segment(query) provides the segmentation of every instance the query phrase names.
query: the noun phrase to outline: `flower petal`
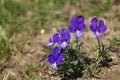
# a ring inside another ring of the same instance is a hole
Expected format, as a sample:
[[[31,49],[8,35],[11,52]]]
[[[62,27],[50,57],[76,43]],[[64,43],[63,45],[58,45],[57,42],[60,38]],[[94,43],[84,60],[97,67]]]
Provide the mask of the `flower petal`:
[[[57,70],[57,66],[56,62],[52,64],[51,65],[52,70]]]
[[[66,28],[62,28],[60,31],[61,36],[62,35],[67,34],[69,35],[69,33],[67,29]]]
[[[102,35],[102,33],[97,33],[99,34],[94,33],[96,36],[96,38],[100,38]]]
[[[60,32],[60,33],[62,36],[63,41],[69,42],[70,40],[70,34],[67,29],[63,28],[62,28]]]
[[[53,38],[49,38],[49,41],[50,43],[53,42]]]
[[[67,32],[67,29],[63,28],[61,28],[60,33],[61,35],[65,35],[63,34]]]
[[[90,29],[91,31],[95,33],[97,30],[97,24],[92,24],[91,22]]]
[[[50,53],[48,57],[48,61],[51,65],[52,64],[55,62],[54,54],[52,53]]]
[[[107,29],[107,27],[105,26],[103,26],[99,28],[98,31],[100,33],[104,33]]]
[[[69,29],[71,32],[75,32],[76,30],[76,19],[74,18],[72,18],[70,22]]]
[[[78,26],[78,30],[81,32],[83,32],[84,31],[86,27],[84,23],[80,23]]]
[[[85,19],[83,16],[78,16],[76,19],[77,23],[79,24],[80,23],[84,23]]]
[[[53,53],[56,55],[60,53],[60,49],[57,47],[55,47]]]
[[[64,58],[63,54],[59,54],[57,57],[56,63],[57,65],[61,65],[62,63],[63,58]]]
[[[76,18],[72,17],[74,18],[71,18],[70,23],[70,25],[76,25]]]
[[[104,21],[103,20],[99,20],[99,27],[104,26]]]
[[[77,32],[72,34],[74,35],[74,36],[78,38],[81,38],[83,34],[80,32],[79,33]]]
[[[52,42],[50,43],[48,43],[47,46],[49,48],[55,43]]]
[[[54,44],[53,39],[54,38],[49,38],[49,43],[47,45],[48,48],[52,46]]]
[[[48,48],[54,44],[52,37],[51,39],[50,37],[49,42],[47,45]]]
[[[71,25],[69,27],[70,32],[74,33],[76,30],[75,26]]]
[[[96,17],[93,17],[91,20],[92,25],[93,24],[97,24],[98,20]]]
[[[55,43],[58,42],[56,43],[61,43],[61,39],[62,40],[59,34],[57,33],[55,34],[54,34],[53,38],[53,42]]]
[[[66,49],[66,48],[68,45],[68,43],[66,42],[64,42],[60,44],[60,46],[62,49]]]

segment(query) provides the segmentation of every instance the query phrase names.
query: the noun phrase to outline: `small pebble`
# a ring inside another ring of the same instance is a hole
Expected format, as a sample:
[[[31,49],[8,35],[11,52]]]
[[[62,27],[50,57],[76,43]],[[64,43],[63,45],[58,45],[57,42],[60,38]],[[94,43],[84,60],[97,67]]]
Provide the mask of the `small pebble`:
[[[44,34],[45,33],[45,29],[41,29],[40,32],[40,34]]]

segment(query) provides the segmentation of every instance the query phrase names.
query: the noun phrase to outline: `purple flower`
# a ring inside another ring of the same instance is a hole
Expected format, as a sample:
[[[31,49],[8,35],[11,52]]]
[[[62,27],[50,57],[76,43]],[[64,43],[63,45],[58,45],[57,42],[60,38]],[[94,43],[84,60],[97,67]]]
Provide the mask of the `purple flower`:
[[[60,30],[60,34],[56,33],[55,35],[54,33],[53,40],[54,41],[49,41],[51,42],[47,45],[55,44],[53,43],[58,43],[62,49],[65,49],[67,47],[70,40],[70,35],[67,29],[63,28]]]
[[[100,38],[106,30],[107,28],[104,24],[103,20],[99,20],[98,22],[98,19],[94,17],[95,18],[92,18],[90,26],[90,30],[94,33],[97,38]]]
[[[49,47],[56,43],[58,43],[62,49],[66,49],[66,47],[67,47],[70,40],[70,34],[67,29],[63,28],[60,30],[60,34],[57,34],[59,33],[54,34],[53,38],[50,38],[49,40],[49,44],[48,42],[47,47]]]
[[[83,34],[84,29],[85,31],[86,25],[84,23],[85,20],[83,16],[79,16],[76,18],[72,18],[70,21],[69,29],[73,34],[75,37],[80,38]]]
[[[60,30],[60,32],[59,43],[61,48],[64,49],[67,47],[70,40],[70,34],[67,29],[63,28]]]
[[[59,42],[59,34],[57,33],[55,34],[54,34],[52,38],[49,39],[49,43],[47,45],[48,49],[50,47],[57,42]]]
[[[56,69],[57,67],[57,65],[61,65],[62,63],[63,58],[64,58],[63,54],[61,54],[61,52],[59,48],[57,47],[55,47],[53,51],[53,52],[50,53],[48,57],[48,61],[51,65],[52,69]]]

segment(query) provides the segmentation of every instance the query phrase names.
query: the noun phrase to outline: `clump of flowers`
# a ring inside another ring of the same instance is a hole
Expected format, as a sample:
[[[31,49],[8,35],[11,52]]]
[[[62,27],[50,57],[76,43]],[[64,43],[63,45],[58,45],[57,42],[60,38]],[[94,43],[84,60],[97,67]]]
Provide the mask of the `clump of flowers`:
[[[99,20],[95,17],[93,18],[92,18],[90,26],[90,30],[93,32],[97,39],[98,43],[98,48],[99,52],[97,53],[99,53],[97,59],[100,64],[101,62],[103,66],[107,66],[109,61],[111,61],[111,59],[109,53],[108,54],[109,47],[105,47],[101,40],[100,39],[105,31],[107,30],[107,27],[105,25],[103,20],[101,20],[103,19]]]
[[[60,32],[60,34],[57,34],[59,33],[54,34],[53,38],[51,38],[49,39],[49,43],[46,45],[49,47],[56,43],[58,43],[60,46],[60,48],[65,49],[67,47],[70,40],[70,34],[67,29],[63,28],[62,28]]]
[[[90,30],[92,31],[96,38],[98,42],[98,56],[94,58],[94,56],[92,59],[90,58],[85,56],[87,52],[83,51],[82,46],[82,42],[80,42],[80,37],[81,39],[86,28],[85,22],[85,18],[83,16],[79,16],[75,18],[71,18],[68,29],[64,28],[61,29],[59,33],[55,33],[49,40],[49,44],[48,42],[47,46],[49,49],[52,45],[53,46],[53,50],[48,56],[48,61],[50,64],[51,69],[57,71],[61,78],[65,79],[66,80],[73,79],[77,79],[77,77],[80,77],[86,74],[90,76],[95,76],[95,74],[93,70],[98,67],[104,64],[108,64],[108,63],[110,59],[110,55],[108,53],[109,48],[105,48],[105,47],[101,41],[100,40],[100,39],[105,31],[107,30],[107,27],[105,25],[103,19],[99,20],[95,17],[92,18],[90,24]],[[74,37],[76,39],[72,39],[71,35],[70,37],[70,32]],[[54,45],[57,44],[59,45]]]

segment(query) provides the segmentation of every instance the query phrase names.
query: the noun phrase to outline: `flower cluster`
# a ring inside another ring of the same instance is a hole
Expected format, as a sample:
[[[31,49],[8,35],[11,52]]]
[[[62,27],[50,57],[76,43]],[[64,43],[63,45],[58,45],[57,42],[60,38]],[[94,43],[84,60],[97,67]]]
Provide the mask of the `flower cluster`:
[[[57,66],[61,65],[63,60],[64,60],[64,55],[61,53],[65,50],[66,50],[69,45],[71,39],[70,35],[70,31],[77,39],[80,39],[82,37],[83,33],[86,28],[85,22],[85,18],[83,16],[79,16],[76,18],[71,18],[69,25],[69,29],[63,28],[61,29],[59,33],[54,34],[52,38],[49,39],[49,43],[47,45],[48,48],[57,43],[58,44],[60,45],[54,47],[53,51],[49,54],[48,59],[48,61],[51,65],[52,69],[56,69],[57,67]],[[98,19],[95,17],[91,19],[90,28],[90,29],[94,34],[96,37],[96,38],[100,38],[106,30],[106,26],[104,24],[103,20],[99,20],[98,22]]]
[[[53,53],[52,51],[48,57],[48,62],[52,65],[50,66],[54,69],[57,68],[57,65],[61,65],[62,63],[63,58],[63,54],[61,54],[61,50],[65,50],[67,47],[70,41],[70,34],[68,30],[64,28],[63,27],[60,31],[60,34],[56,33],[57,34],[54,34],[53,38],[50,38],[49,40],[49,44],[48,42],[47,47],[49,47],[55,44],[56,43],[58,43],[60,46],[60,50],[59,47],[55,47],[53,51]]]
[[[51,38],[49,39],[49,43],[46,45],[49,47],[56,43],[58,43],[62,49],[65,49],[67,47],[70,40],[70,34],[67,29],[63,28],[60,30],[60,34],[56,33],[57,34],[54,34],[53,38]]]

